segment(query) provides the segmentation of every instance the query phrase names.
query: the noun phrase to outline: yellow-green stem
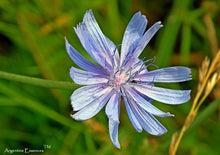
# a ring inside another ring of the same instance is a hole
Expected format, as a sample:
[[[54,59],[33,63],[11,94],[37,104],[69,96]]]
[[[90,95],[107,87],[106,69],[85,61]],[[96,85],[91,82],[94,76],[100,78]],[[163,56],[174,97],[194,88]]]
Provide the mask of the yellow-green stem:
[[[37,86],[49,88],[64,89],[72,89],[70,90],[76,89],[78,85],[77,85],[72,82],[56,81],[43,79],[32,77],[20,75],[15,74],[11,73],[7,73],[7,72],[0,71],[0,78],[3,79],[19,82],[27,84],[35,85]]]

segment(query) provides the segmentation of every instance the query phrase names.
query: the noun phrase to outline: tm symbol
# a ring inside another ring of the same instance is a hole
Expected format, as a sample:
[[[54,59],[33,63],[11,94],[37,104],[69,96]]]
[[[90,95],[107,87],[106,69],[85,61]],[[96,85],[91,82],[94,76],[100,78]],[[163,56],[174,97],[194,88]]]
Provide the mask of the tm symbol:
[[[51,145],[49,145],[45,144],[44,147],[44,149],[51,149]]]

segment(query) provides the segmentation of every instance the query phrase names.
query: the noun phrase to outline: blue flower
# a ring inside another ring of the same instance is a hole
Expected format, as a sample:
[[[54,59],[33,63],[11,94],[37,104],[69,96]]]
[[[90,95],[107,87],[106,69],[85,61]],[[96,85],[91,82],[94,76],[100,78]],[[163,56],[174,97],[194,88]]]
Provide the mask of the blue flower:
[[[89,61],[84,57],[73,47],[66,41],[66,48],[69,55],[76,65],[77,65],[84,70],[73,67],[70,70],[70,75],[73,81],[80,85],[86,85],[74,91],[71,97],[71,104],[75,113],[70,116],[76,120],[87,120],[95,115],[106,105],[105,110],[106,114],[109,119],[109,132],[111,140],[116,147],[120,148],[118,137],[119,118],[121,97],[123,98],[129,118],[135,129],[140,133],[143,129],[153,135],[161,135],[168,131],[154,116],[164,117],[173,115],[168,112],[166,113],[160,110],[153,105],[151,101],[155,100],[167,104],[180,104],[186,102],[190,99],[190,90],[175,90],[162,88],[154,86],[153,82],[165,82],[163,83],[179,82],[191,80],[191,72],[190,68],[178,66],[159,69],[152,71],[148,71],[147,67],[152,64],[154,59],[144,61],[144,60],[138,58],[147,44],[157,31],[162,27],[161,22],[157,22],[145,32],[147,21],[146,17],[139,12],[134,15],[130,21],[125,31],[122,42],[120,55],[119,57],[118,47],[109,39],[103,34],[91,10],[88,10],[84,16],[83,21],[74,29],[82,45],[87,52],[99,65],[97,65]]]

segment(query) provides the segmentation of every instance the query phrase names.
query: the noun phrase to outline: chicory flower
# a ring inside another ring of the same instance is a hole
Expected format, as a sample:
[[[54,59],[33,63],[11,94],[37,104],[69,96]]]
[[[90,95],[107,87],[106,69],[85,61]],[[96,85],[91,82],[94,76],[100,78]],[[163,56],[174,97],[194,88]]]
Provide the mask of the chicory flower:
[[[173,90],[154,86],[154,82],[163,82],[165,83],[180,82],[191,80],[191,72],[190,68],[178,66],[148,71],[147,67],[152,64],[154,59],[144,60],[138,58],[147,44],[158,30],[162,27],[161,22],[156,23],[145,32],[147,21],[146,17],[139,12],[134,15],[130,21],[125,31],[122,42],[120,55],[119,56],[118,48],[114,43],[103,34],[91,10],[88,10],[84,16],[83,21],[74,29],[83,47],[88,53],[98,64],[98,65],[91,62],[84,57],[73,47],[66,41],[66,48],[70,57],[81,69],[73,67],[70,70],[70,75],[73,81],[78,84],[84,86],[74,91],[71,97],[71,104],[75,113],[70,116],[76,120],[87,120],[95,115],[106,105],[105,110],[106,114],[109,119],[109,132],[112,143],[118,148],[121,148],[118,139],[118,133],[120,106],[121,98],[123,98],[129,118],[135,129],[140,133],[143,129],[153,135],[160,135],[168,131],[154,116],[163,117],[174,116],[168,112],[164,112],[155,107],[152,103],[155,100],[167,104],[180,104],[186,102],[190,99],[190,90]]]

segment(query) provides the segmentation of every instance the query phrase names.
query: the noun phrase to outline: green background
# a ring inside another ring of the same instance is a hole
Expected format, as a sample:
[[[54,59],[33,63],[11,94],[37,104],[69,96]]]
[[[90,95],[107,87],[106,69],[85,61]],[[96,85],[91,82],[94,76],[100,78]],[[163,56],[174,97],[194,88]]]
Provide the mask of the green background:
[[[60,81],[71,81],[69,74],[70,67],[75,65],[69,57],[65,49],[64,37],[66,36],[71,44],[86,57],[92,61],[81,45],[73,29],[82,19],[86,10],[92,9],[97,20],[103,32],[107,36],[117,45],[121,43],[125,28],[134,13],[141,11],[148,19],[148,27],[161,20],[164,26],[154,37],[144,51],[141,56],[149,59],[156,56],[155,63],[159,68],[178,65],[191,67],[194,80],[178,84],[159,85],[175,89],[191,89],[193,98],[197,90],[198,78],[198,69],[201,65],[202,60],[207,56],[213,58],[219,47],[212,42],[219,43],[220,33],[220,1],[162,0],[67,0],[0,0],[0,70],[18,74]],[[103,110],[90,120],[81,122],[76,121],[69,118],[72,111],[70,104],[70,95],[75,90],[60,90],[43,88],[0,79],[0,154],[3,154],[6,148],[13,150],[26,148],[33,149],[44,149],[45,154],[75,155],[94,154],[111,155],[118,154],[135,155],[133,154],[161,155],[168,154],[169,147],[173,133],[180,130],[192,104],[192,100],[187,103],[176,106],[166,105],[154,101],[154,105],[162,110],[172,112],[176,117],[158,118],[169,131],[165,134],[159,137],[152,136],[145,132],[139,133],[135,130],[130,121],[123,103],[121,105],[119,133],[119,139],[121,146],[120,150],[114,147],[108,135],[108,120]],[[202,106],[196,120],[181,141],[177,154],[182,155],[218,155],[220,151],[220,126],[218,102],[214,102],[218,97],[220,87],[218,85]],[[215,31],[216,35],[212,35],[210,29]]]

